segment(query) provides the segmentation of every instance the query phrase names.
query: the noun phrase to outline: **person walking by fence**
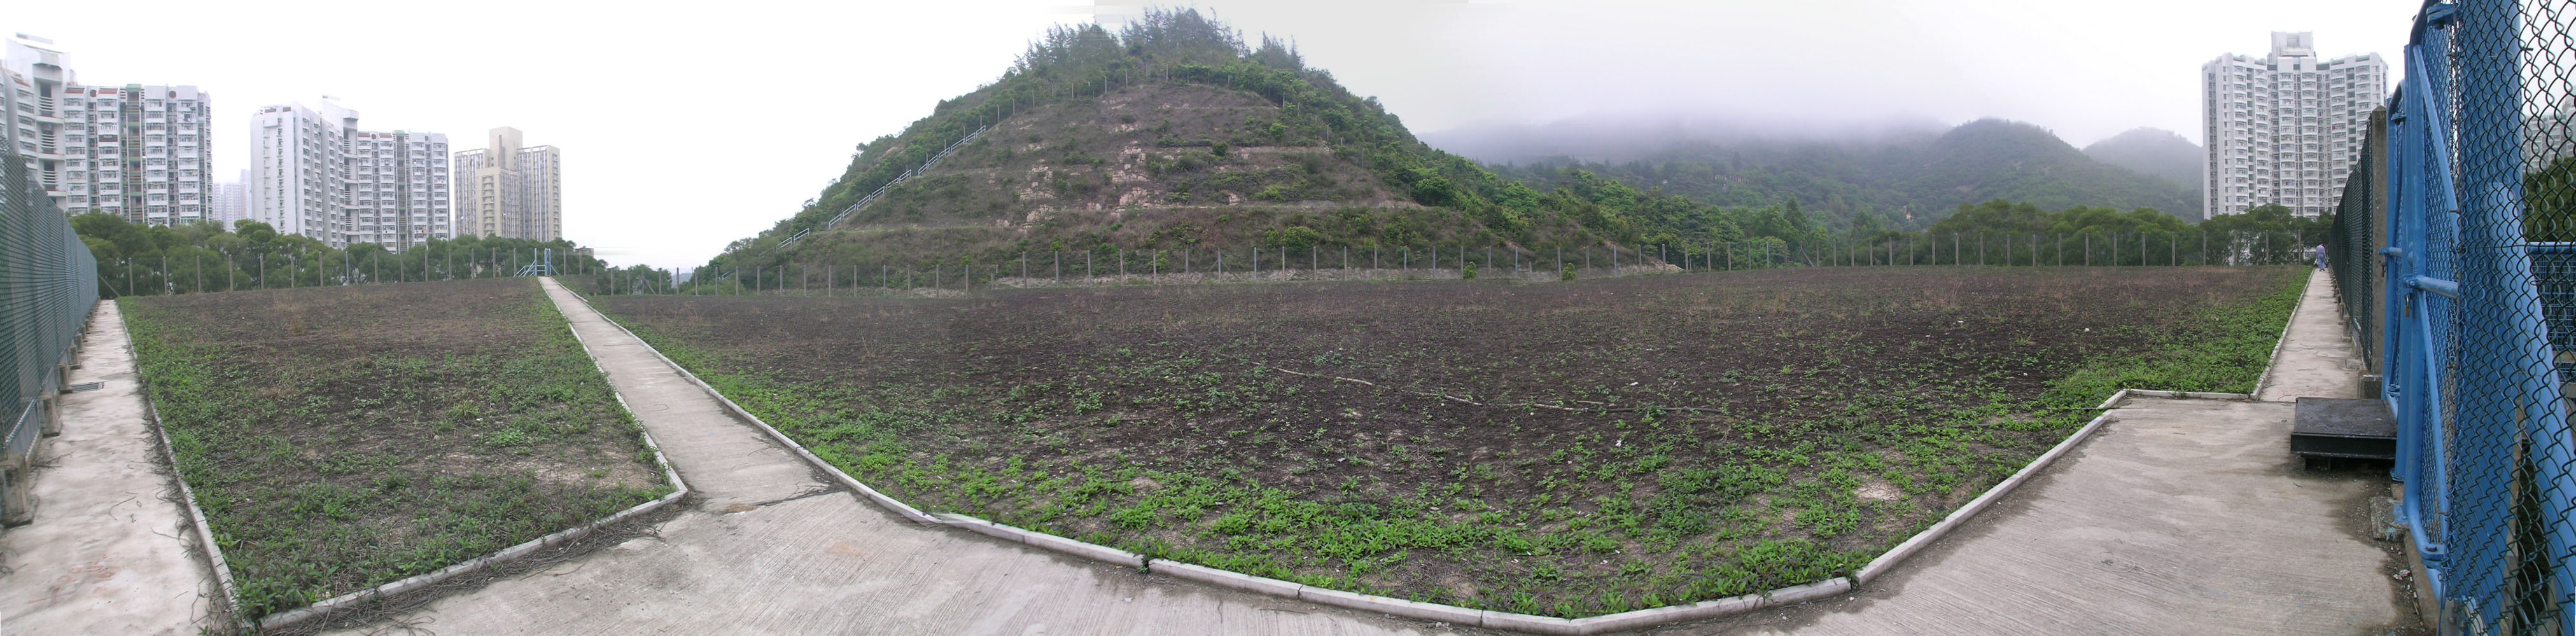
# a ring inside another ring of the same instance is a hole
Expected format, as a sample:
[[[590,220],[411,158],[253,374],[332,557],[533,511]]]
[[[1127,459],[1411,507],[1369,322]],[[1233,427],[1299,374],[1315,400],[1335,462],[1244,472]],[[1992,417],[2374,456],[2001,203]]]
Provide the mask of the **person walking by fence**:
[[[2312,258],[2316,269],[2321,271],[2327,269],[2326,250],[2324,245],[2320,244],[2312,247]]]

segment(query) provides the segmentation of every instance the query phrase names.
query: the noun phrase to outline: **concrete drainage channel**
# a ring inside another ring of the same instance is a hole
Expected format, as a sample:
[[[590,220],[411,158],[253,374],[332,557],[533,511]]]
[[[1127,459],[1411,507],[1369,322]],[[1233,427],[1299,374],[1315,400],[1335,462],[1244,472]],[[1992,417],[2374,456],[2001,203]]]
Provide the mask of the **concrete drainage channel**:
[[[1850,575],[1729,598],[1575,619],[1476,609],[1340,591],[1145,556],[1114,548],[956,514],[929,514],[875,490],[822,459],[757,416],[744,409],[614,319],[608,321],[735,414],[749,422],[815,468],[882,507],[915,522],[957,528],[1053,552],[1251,593],[1455,625],[1541,634],[1600,634],[1715,618],[1826,599],[1878,579],[1912,555],[1951,532],[2083,442],[2109,421],[2109,410],[2134,396],[2185,399],[2255,400],[2253,394],[2120,389],[2100,404],[2101,414],[2005,480]],[[2280,355],[2277,343],[2272,358]]]
[[[493,553],[433,571],[261,617],[255,621],[245,620],[235,583],[203,511],[189,485],[175,473],[178,463],[147,384],[141,392],[146,420],[158,439],[164,460],[173,470],[171,479],[177,483],[205,555],[223,593],[225,610],[236,626],[260,633],[312,621],[380,599],[423,589],[458,576],[472,573],[582,538],[597,529],[661,509],[687,496],[690,491],[651,436],[639,428],[637,433],[673,488],[671,493],[592,522],[556,532]],[[618,398],[620,408],[632,413],[621,394]],[[130,339],[126,345],[129,355],[133,353]],[[145,382],[138,372],[136,382]]]

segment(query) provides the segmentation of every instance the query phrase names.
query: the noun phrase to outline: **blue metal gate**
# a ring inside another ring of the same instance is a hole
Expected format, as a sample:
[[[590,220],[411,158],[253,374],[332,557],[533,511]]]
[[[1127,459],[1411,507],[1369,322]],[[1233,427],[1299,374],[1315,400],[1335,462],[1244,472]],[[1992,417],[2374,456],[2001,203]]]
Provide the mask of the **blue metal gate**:
[[[2386,143],[2383,166],[2366,161],[2354,171],[2336,236],[2336,281],[2366,356],[2383,374],[2382,393],[2400,423],[2399,457],[2393,473],[2405,486],[2397,512],[2426,568],[2429,590],[2442,606],[2435,620],[2443,633],[2570,634],[2571,549],[2576,549],[2576,445],[2567,418],[2576,383],[2576,204],[2576,142],[2568,126],[2576,108],[2576,8],[2563,3],[2464,0],[2428,4],[2418,16],[2405,56],[2405,77],[2372,144]],[[2386,208],[2352,204],[2351,196],[2375,203],[2374,185],[2385,188]]]

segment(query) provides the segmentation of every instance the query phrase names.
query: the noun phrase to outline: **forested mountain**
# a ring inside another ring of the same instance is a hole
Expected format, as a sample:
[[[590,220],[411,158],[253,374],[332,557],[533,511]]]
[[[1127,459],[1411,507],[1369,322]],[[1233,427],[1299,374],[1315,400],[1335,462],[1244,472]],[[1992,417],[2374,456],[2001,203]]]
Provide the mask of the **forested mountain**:
[[[2092,159],[2040,127],[1987,118],[1931,135],[1894,129],[1838,141],[1739,138],[1731,141],[1679,141],[1629,160],[1612,163],[1559,158],[1489,164],[1500,173],[1545,187],[1564,182],[1575,169],[1721,206],[1777,205],[1794,199],[1835,227],[1880,223],[1901,228],[1921,228],[1961,205],[1999,199],[2027,203],[2052,210],[2081,206],[2151,208],[2189,218],[2198,217],[2197,197],[2175,184]],[[1543,144],[1504,145],[1460,139],[1468,147],[1546,148]]]
[[[2204,148],[2174,132],[2153,128],[2137,128],[2083,147],[2084,153],[2098,161],[2126,168],[2139,173],[2163,178],[2194,191],[2200,187],[2205,159]]]

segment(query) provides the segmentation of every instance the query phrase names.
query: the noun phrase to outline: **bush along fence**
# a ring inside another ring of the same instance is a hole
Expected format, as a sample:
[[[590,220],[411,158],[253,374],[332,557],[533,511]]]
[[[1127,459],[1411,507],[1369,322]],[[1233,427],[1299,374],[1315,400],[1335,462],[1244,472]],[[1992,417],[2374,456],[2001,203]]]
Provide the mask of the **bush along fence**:
[[[59,432],[58,396],[69,388],[66,384],[77,344],[98,298],[94,257],[30,173],[15,161],[0,162],[0,364],[6,364],[12,391],[0,405],[0,523],[15,525],[32,521],[34,504],[28,488],[42,438]],[[0,91],[0,148],[17,148],[19,104],[10,91]]]
[[[2408,71],[2382,117],[2374,119],[2364,161],[2351,173],[2331,240],[2335,280],[2357,343],[2382,379],[2378,392],[2400,425],[2393,476],[2405,486],[2394,515],[2420,571],[2421,608],[2439,633],[2566,634],[2576,629],[2576,478],[2576,443],[2567,419],[2576,382],[2576,83],[2576,42],[2563,37],[2576,23],[2576,13],[2557,3],[2464,0],[2426,5],[2416,18],[2404,58]]]
[[[1897,234],[1843,243],[1804,246],[1776,240],[1528,249],[1509,246],[1278,246],[1254,248],[1102,249],[988,254],[929,261],[891,259],[662,270],[635,267],[605,271],[582,281],[592,291],[611,294],[731,295],[761,293],[840,293],[1145,284],[1334,280],[1503,279],[1537,282],[1631,275],[1812,267],[1985,266],[2242,266],[2311,263],[2314,249],[2293,232],[2233,232]]]

